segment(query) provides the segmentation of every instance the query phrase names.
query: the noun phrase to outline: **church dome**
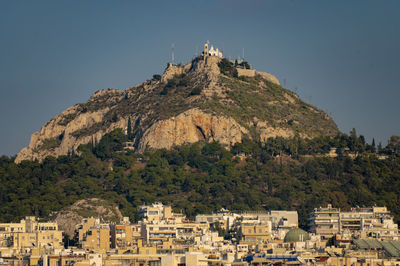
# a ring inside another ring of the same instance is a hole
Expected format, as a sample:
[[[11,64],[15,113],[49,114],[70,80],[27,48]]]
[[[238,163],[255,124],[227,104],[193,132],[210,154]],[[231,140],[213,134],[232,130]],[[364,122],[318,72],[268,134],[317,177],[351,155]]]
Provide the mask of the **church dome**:
[[[294,228],[296,229],[292,229],[287,232],[284,238],[284,242],[294,242],[310,240],[309,234],[305,231],[299,228]]]

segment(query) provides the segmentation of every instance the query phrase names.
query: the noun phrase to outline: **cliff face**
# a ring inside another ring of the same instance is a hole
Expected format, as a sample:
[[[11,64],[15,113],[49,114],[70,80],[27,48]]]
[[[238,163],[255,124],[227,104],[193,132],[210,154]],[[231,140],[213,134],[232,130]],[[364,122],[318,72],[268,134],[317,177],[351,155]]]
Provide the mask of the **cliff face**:
[[[48,156],[54,156],[65,155],[77,149],[81,144],[85,144],[94,139],[99,139],[105,134],[116,128],[124,128],[128,122],[124,118],[120,118],[118,121],[114,121],[106,127],[99,127],[103,122],[105,115],[110,111],[110,107],[106,107],[92,112],[79,105],[74,105],[66,110],[60,115],[55,117],[42,127],[40,131],[35,133],[31,136],[31,140],[29,146],[22,149],[17,155],[16,162],[24,160],[41,160]],[[125,94],[118,90],[109,90],[107,91],[99,91],[92,96],[89,102],[94,102],[98,98],[107,96],[112,101],[117,101]],[[94,128],[99,129],[88,134],[85,133]]]
[[[52,119],[37,132],[32,135],[29,146],[21,150],[17,155],[16,162],[24,160],[42,160],[46,157],[64,155],[76,150],[81,145],[100,138],[105,134],[116,128],[126,128],[130,119],[134,136],[135,151],[142,152],[148,149],[169,148],[175,145],[200,141],[216,141],[229,146],[241,141],[245,134],[252,138],[256,138],[263,142],[267,141],[269,137],[281,136],[286,138],[298,135],[304,138],[309,138],[321,135],[336,135],[339,131],[336,125],[327,114],[301,101],[295,93],[280,87],[279,82],[273,75],[254,70],[248,71],[237,70],[239,77],[232,76],[220,71],[219,63],[222,59],[215,57],[209,57],[205,60],[198,58],[184,66],[172,65],[168,66],[160,80],[149,80],[125,91],[112,89],[98,91],[85,103],[74,105]]]
[[[204,112],[196,108],[197,109],[191,109],[175,117],[166,120],[162,120],[155,123],[146,131],[138,145],[138,151],[142,152],[149,148],[157,149],[162,148],[171,148],[172,146],[201,141],[216,141],[229,146],[241,141],[243,134],[247,134],[248,130],[240,125],[233,119],[229,117],[211,115]]]

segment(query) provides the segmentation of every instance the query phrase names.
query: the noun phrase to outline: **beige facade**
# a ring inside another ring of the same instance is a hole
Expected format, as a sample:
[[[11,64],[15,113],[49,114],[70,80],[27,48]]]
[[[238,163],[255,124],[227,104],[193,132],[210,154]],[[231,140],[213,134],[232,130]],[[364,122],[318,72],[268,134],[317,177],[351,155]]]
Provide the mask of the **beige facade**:
[[[77,239],[75,239],[79,242],[83,241],[83,238],[86,233],[93,227],[97,224],[100,224],[100,220],[96,218],[90,217],[92,218],[87,218],[83,219],[81,224],[78,225],[75,232],[77,232]]]
[[[240,239],[240,243],[259,243],[266,242],[271,239],[271,228],[270,224],[242,224],[240,227],[239,233]]]
[[[157,223],[143,223],[141,229],[141,235],[148,245],[161,245],[165,242],[167,242],[171,239],[188,240],[193,239],[197,236],[201,236],[202,232],[208,229],[208,224],[190,223],[168,223],[161,222]]]
[[[158,221],[165,220],[163,221],[174,222],[181,222],[185,219],[185,215],[181,213],[173,213],[172,208],[171,206],[167,206],[157,202],[158,203],[154,203],[151,205],[144,205],[139,207],[139,211],[140,215],[146,222]]]
[[[171,206],[165,206],[161,203],[154,203],[151,205],[145,205],[140,207],[139,210],[140,214],[142,218],[149,222],[153,221],[168,220],[172,219],[173,218]]]
[[[110,248],[110,229],[108,224],[103,224],[101,225],[96,225],[96,226],[89,229],[87,233],[83,236],[83,239],[81,243],[82,248],[85,249],[99,251],[108,251]]]
[[[75,238],[81,248],[88,250],[94,250],[103,252],[107,251],[111,248],[110,243],[111,245],[110,236],[110,224],[104,224],[100,223],[100,219],[91,217],[92,218],[86,218],[82,220],[82,223],[77,226],[76,230],[76,234]]]
[[[124,224],[120,224],[118,225],[110,225],[111,243],[111,247],[114,248],[122,248],[137,247],[138,241],[141,237],[141,226],[136,224],[137,225]]]
[[[329,205],[325,208],[321,207],[319,208],[315,208],[311,214],[309,219],[309,223],[310,231],[313,233],[320,235],[324,238],[329,238],[336,234],[338,234],[340,229],[339,230],[340,208],[333,208],[331,204],[327,204]]]
[[[397,224],[394,224],[393,217],[387,209],[386,207],[354,208],[350,211],[343,212],[338,208],[333,208],[330,204],[325,208],[315,208],[310,217],[310,232],[323,236],[325,238],[329,238],[337,234],[356,234],[364,238],[371,237],[383,239],[396,239],[399,237]]]
[[[62,238],[62,231],[59,231],[57,223],[51,222],[41,222],[37,221],[35,217],[29,216],[17,223],[4,223],[0,224],[0,247],[8,247],[14,249],[39,248],[54,249],[58,249],[63,247]]]

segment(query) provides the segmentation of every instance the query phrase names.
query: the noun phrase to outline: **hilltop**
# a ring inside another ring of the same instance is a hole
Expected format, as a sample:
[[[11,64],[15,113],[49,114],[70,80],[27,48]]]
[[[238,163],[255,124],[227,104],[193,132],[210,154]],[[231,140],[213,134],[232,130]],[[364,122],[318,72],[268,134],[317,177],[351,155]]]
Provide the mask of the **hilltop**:
[[[217,56],[208,56],[204,58],[200,56],[185,65],[168,64],[162,76],[154,75],[152,79],[125,90],[112,89],[96,91],[87,102],[74,105],[52,119],[37,132],[32,135],[29,146],[20,151],[15,160],[18,163],[24,160],[42,160],[48,156],[66,155],[75,152],[81,144],[96,143],[106,134],[117,128],[122,128],[129,136],[129,142],[136,153],[163,148],[169,149],[174,146],[201,141],[210,142],[215,141],[230,148],[236,143],[240,143],[245,136],[255,141],[265,143],[269,137],[291,138],[295,136],[302,138],[312,138],[320,136],[334,136],[340,133],[334,121],[324,112],[300,99],[295,93],[280,86],[278,79],[270,74],[251,69],[245,64],[235,64]]]

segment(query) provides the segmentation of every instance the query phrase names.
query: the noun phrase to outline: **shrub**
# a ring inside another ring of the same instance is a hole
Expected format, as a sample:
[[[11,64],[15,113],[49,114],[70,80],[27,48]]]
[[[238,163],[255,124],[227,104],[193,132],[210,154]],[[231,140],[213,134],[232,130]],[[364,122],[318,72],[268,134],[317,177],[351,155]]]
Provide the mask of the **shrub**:
[[[250,69],[250,66],[247,61],[244,61],[239,64],[237,64],[237,61],[235,64],[245,69]]]
[[[219,67],[221,72],[225,75],[237,78],[238,76],[237,70],[234,65],[234,64],[230,62],[230,61],[225,58],[223,58],[218,64]]]
[[[160,95],[167,95],[169,90],[169,87],[165,86],[167,87],[164,87],[162,91],[161,90]]]
[[[183,74],[177,77],[178,81],[177,86],[185,87],[188,86],[189,82],[189,77],[185,74]]]
[[[51,138],[49,139],[45,139],[41,147],[42,150],[48,150],[53,149],[57,147],[61,144],[62,138],[58,137]]]
[[[196,88],[193,88],[190,94],[190,96],[196,95],[200,95],[202,91],[202,88],[198,87],[194,87]]]
[[[123,144],[126,140],[126,136],[124,135],[122,130],[121,128],[117,128],[109,133],[104,135],[97,146],[95,148],[95,154],[99,157],[103,159],[106,158],[111,158],[114,152],[122,150],[123,146]]]
[[[175,77],[169,80],[168,81],[166,87],[168,88],[172,88],[176,86],[177,84],[176,78]]]
[[[154,74],[153,76],[153,80],[159,81],[160,79],[161,81],[161,75],[157,74]]]

